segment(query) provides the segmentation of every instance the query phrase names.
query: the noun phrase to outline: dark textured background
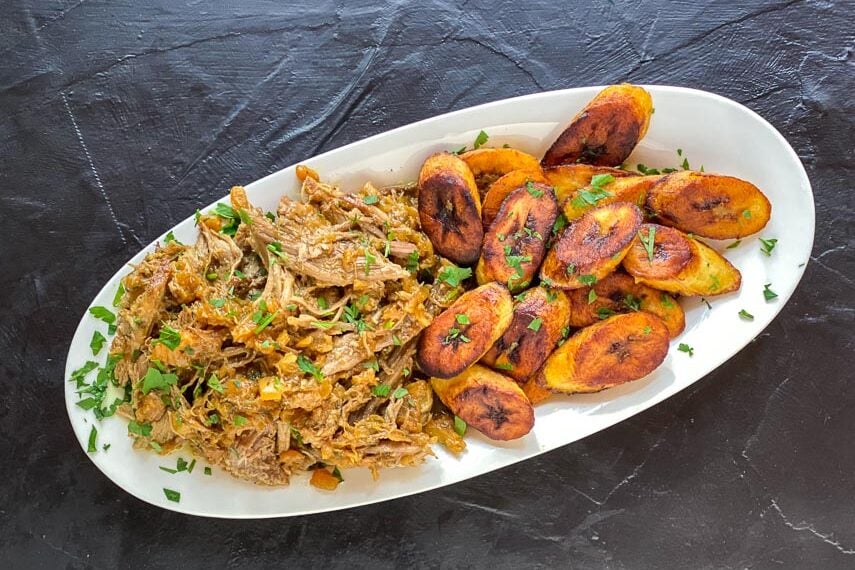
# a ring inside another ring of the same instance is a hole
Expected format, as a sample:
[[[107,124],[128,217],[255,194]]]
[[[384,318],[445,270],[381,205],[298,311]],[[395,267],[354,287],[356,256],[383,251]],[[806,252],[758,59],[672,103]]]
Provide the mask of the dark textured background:
[[[854,2],[793,1],[784,3],[702,2],[591,2],[562,7],[563,2],[375,2],[321,2],[307,10],[252,0],[217,7],[207,2],[2,1],[0,11],[0,211],[3,232],[0,280],[0,565],[12,568],[175,566],[449,567],[700,568],[855,568],[855,385],[853,381],[853,150],[855,138]],[[233,182],[248,182],[309,156],[418,119],[500,98],[550,89],[625,81],[700,87],[732,98],[762,114],[787,137],[807,167],[816,197],[818,234],[805,278],[789,304],[760,338],[710,376],[659,406],[595,436],[513,467],[434,492],[350,511],[292,519],[261,521],[216,521],[183,516],[145,505],[115,487],[82,454],[67,422],[62,394],[64,359],[74,328],[91,297],[124,261],[167,228],[224,193]]]

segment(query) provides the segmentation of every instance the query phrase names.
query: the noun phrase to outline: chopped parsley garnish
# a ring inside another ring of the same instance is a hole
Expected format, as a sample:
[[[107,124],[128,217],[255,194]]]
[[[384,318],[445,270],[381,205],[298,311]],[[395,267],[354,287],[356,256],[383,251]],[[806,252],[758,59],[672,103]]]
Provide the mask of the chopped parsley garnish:
[[[371,327],[364,320],[358,307],[353,302],[344,307],[343,315],[345,322],[355,325],[357,331],[361,334],[367,330],[371,330]]]
[[[764,289],[763,294],[766,301],[769,301],[773,299],[778,297],[778,296],[775,292],[770,289],[771,283],[768,283],[764,285]]]
[[[468,316],[464,314],[457,314],[456,316],[456,320],[458,324],[465,325],[471,324],[471,322]]]
[[[644,327],[643,331],[642,331],[645,336],[649,335],[652,331],[652,328],[648,325]]]
[[[694,353],[694,349],[690,346],[684,343],[680,343],[677,349],[681,352],[687,353],[690,357],[692,357]]]
[[[212,374],[207,381],[207,386],[213,390],[217,391],[218,393],[223,394],[224,392],[224,387],[216,375],[217,374]]]
[[[326,311],[329,307],[329,305],[325,297],[318,297],[317,302],[318,308],[324,311]]]
[[[566,269],[566,273],[569,275],[575,273],[576,269],[576,265],[573,263],[568,263]]]
[[[302,371],[310,374],[319,382],[323,380],[324,376],[319,368],[310,360],[302,354],[298,356],[297,361],[298,368]]]
[[[220,419],[218,414],[214,413],[208,417],[207,422],[208,425],[215,425],[219,423]]]
[[[149,367],[144,377],[141,389],[144,394],[146,394],[153,390],[168,390],[169,387],[175,385],[178,379],[176,375],[171,373],[163,373],[155,367]]]
[[[89,308],[89,313],[93,315],[96,318],[108,324],[113,324],[116,319],[116,315],[103,306],[94,306]]]
[[[671,297],[665,293],[661,293],[660,299],[662,303],[662,304],[665,308],[670,309],[674,308],[674,303]]]
[[[233,424],[237,427],[241,427],[243,426],[247,423],[248,419],[240,415],[235,415],[233,418]]]
[[[552,303],[556,301],[558,297],[558,293],[551,289],[547,289],[547,301],[548,303]]]
[[[365,274],[370,275],[371,266],[376,263],[377,259],[375,255],[371,253],[367,247],[364,249],[365,269]]]
[[[456,287],[460,285],[462,281],[472,276],[472,269],[464,267],[462,268],[454,265],[450,265],[441,270],[438,275],[438,280],[444,282],[452,287]]]
[[[206,278],[209,280],[213,281],[217,279],[218,278],[218,274],[215,272],[210,272],[206,274]]]
[[[169,326],[165,325],[160,328],[158,339],[154,342],[162,344],[171,350],[175,350],[179,345],[181,341],[181,335],[177,330]]]
[[[391,388],[388,384],[382,383],[375,385],[372,389],[372,395],[379,397],[385,397],[389,395]]]
[[[520,302],[524,301],[527,295],[528,291],[526,290],[514,296],[514,300],[518,302]]]
[[[597,188],[601,188],[606,185],[615,181],[614,175],[608,174],[596,174],[591,179],[590,186]]]
[[[211,467],[206,466],[205,468],[204,466],[204,475],[209,476],[213,475],[212,474],[212,470]]]
[[[402,345],[402,341],[401,340],[397,335],[393,334],[392,337],[392,341],[394,346],[400,346]]]
[[[152,431],[152,427],[150,423],[139,423],[133,420],[131,420],[128,425],[128,433],[143,437],[150,437]]]
[[[631,294],[627,294],[623,301],[624,305],[628,308],[633,311],[640,311],[640,306],[641,300],[637,297],[636,297]]]
[[[254,313],[252,319],[257,325],[253,332],[256,336],[263,331],[266,327],[270,325],[278,314],[278,312],[268,313],[266,311],[266,305],[263,300],[259,305],[260,308],[264,303],[264,308]]]
[[[249,226],[252,225],[252,221],[247,211],[243,209],[239,209],[238,211],[238,215],[242,223],[243,223]]]
[[[461,332],[461,328],[453,327],[449,329],[447,336],[443,338],[442,343],[445,345],[455,342],[470,343],[471,339]]]
[[[122,282],[120,282],[117,290],[114,296],[112,303],[113,307],[118,307],[121,303],[121,301],[125,293],[125,289]]]
[[[741,318],[747,320],[751,321],[754,320],[754,316],[745,310],[745,309],[741,309],[738,314]]]
[[[272,242],[268,244],[266,249],[271,253],[282,259],[287,259],[287,255],[283,251],[281,243],[277,242]]]
[[[540,198],[544,196],[544,191],[537,188],[532,181],[526,181],[526,188],[529,194],[536,198]]]
[[[566,217],[562,212],[557,217],[553,225],[552,231],[553,235],[557,236],[559,232],[567,226],[568,221]]]
[[[90,342],[90,347],[92,351],[93,355],[97,355],[103,347],[106,341],[106,339],[103,334],[96,330],[93,334],[93,336]]]
[[[580,275],[577,280],[584,285],[588,286],[592,286],[597,283],[597,278],[593,275],[588,274],[584,275]],[[569,270],[569,265],[568,268]]]
[[[598,297],[594,289],[591,289],[588,294],[587,298],[587,302],[588,304],[592,304]]]
[[[237,212],[229,206],[222,203],[220,203],[215,206],[214,212],[217,216],[228,221],[226,225],[222,227],[221,232],[232,237],[236,234],[237,229],[241,222],[241,218]]]
[[[92,425],[88,440],[87,452],[92,453],[97,452],[97,431],[96,426]]]
[[[539,317],[532,319],[527,328],[530,330],[537,332],[539,331],[542,325],[542,319]]]
[[[209,302],[210,305],[216,308],[220,308],[224,306],[226,302],[225,299],[220,299],[214,298],[216,299],[210,299]]]
[[[267,211],[264,216],[272,222],[274,222],[276,221],[276,217],[274,213],[269,211]]]
[[[407,256],[406,261],[406,268],[409,272],[414,273],[418,272],[419,266],[419,251],[417,250],[412,252]]]
[[[164,494],[168,501],[179,503],[181,496],[180,492],[166,488],[163,488]]]
[[[372,205],[377,203],[379,199],[378,195],[374,194],[372,194],[363,197],[363,203],[367,205]]]
[[[615,311],[607,307],[601,307],[596,310],[599,319],[603,320],[615,315],[616,313]]]
[[[489,136],[485,131],[481,130],[476,137],[473,144],[473,149],[477,149],[476,150],[488,142]]]
[[[650,168],[646,167],[643,163],[638,163],[636,168],[641,174],[646,175],[660,175],[660,170],[654,168]]]
[[[493,366],[498,369],[507,371],[511,371],[514,369],[514,365],[511,363],[498,363]]]
[[[775,238],[766,239],[760,238],[759,240],[761,243],[761,252],[765,254],[766,256],[770,256],[776,245],[778,240]]]
[[[742,216],[746,219],[751,219],[752,215],[750,210],[745,210],[742,212]]]
[[[174,242],[179,245],[183,245],[174,235],[173,231],[171,229],[166,235],[164,239],[164,243],[167,244]]]
[[[462,437],[464,436],[467,428],[467,423],[462,419],[459,416],[455,415],[454,420],[453,426],[456,433]]]
[[[408,394],[408,390],[407,389],[403,387],[398,387],[392,395],[392,398],[396,399],[400,399],[407,395]]]
[[[645,237],[639,229],[638,235],[639,239],[644,247],[648,257],[649,262],[653,262],[654,253],[655,237],[655,233],[656,229],[655,226],[648,226],[649,228],[646,236]]]
[[[524,263],[528,263],[532,261],[532,255],[513,255],[512,252],[511,246],[506,245],[504,248],[505,261],[511,268],[515,269],[515,274],[508,279],[508,286],[511,287],[511,282],[519,279],[523,277],[524,271],[521,264]]]
[[[373,371],[378,372],[380,371],[380,367],[379,362],[376,358],[372,358],[372,359],[363,363],[364,368],[375,370]]]
[[[299,446],[303,446],[304,444],[303,438],[301,432],[297,428],[292,426],[290,430],[290,436]]]
[[[338,466],[335,466],[333,469],[331,474],[341,482],[345,481],[344,480],[340,470]]]
[[[735,241],[726,247],[726,249],[734,249],[738,247],[740,245],[742,240],[741,239]]]
[[[233,271],[233,275],[238,278],[241,279],[247,278],[246,277],[246,275],[241,271],[236,269]]]

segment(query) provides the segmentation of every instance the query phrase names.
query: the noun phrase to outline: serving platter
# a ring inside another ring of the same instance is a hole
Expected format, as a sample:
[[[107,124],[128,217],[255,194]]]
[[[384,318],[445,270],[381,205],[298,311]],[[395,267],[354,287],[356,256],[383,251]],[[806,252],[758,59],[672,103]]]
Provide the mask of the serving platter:
[[[686,331],[675,340],[663,365],[644,379],[595,394],[559,396],[537,406],[534,430],[520,440],[504,443],[489,440],[470,428],[466,435],[467,450],[456,456],[435,445],[436,457],[417,467],[383,470],[376,481],[365,468],[344,470],[345,481],[332,493],[309,486],[307,476],[293,477],[290,487],[264,487],[237,480],[215,466],[208,477],[201,458],[192,473],[169,474],[159,466],[174,468],[177,455],[190,460],[190,451],[164,456],[132,449],[125,419],[115,416],[99,421],[75,403],[79,400],[70,374],[88,360],[104,361],[106,349],[93,359],[89,344],[95,329],[105,333],[106,325],[86,312],[73,336],[66,363],[65,400],[71,424],[84,452],[105,475],[124,490],[142,500],[167,509],[195,515],[229,518],[283,517],[343,509],[401,497],[456,483],[518,462],[571,443],[628,418],[664,400],[704,377],[755,339],[784,306],[800,281],[812,247],[814,232],[814,203],[810,184],[801,161],[782,135],[759,115],[732,100],[704,91],[670,86],[645,86],[653,97],[655,110],[648,133],[626,162],[627,166],[676,167],[686,158],[692,168],[740,177],[757,185],[772,202],[772,220],[761,233],[742,240],[738,247],[724,251],[731,242],[706,241],[721,251],[742,273],[742,287],[738,292],[709,299],[710,306],[698,297],[680,300],[686,312]],[[431,153],[470,145],[482,129],[489,134],[488,147],[506,144],[540,157],[568,121],[603,87],[584,87],[528,95],[489,103],[424,120],[300,161],[318,171],[323,181],[336,183],[346,190],[356,190],[369,180],[376,186],[413,181],[424,159]],[[293,165],[245,186],[251,203],[266,210],[274,210],[282,194],[297,198],[300,192]],[[109,307],[121,280],[167,233],[138,253],[106,283],[90,305]],[[190,244],[197,238],[192,211],[188,218],[171,229],[177,239]],[[779,239],[771,256],[762,253],[759,237]],[[87,452],[92,425],[97,426],[97,452]],[[768,302],[762,293],[767,283],[779,296]],[[180,501],[169,500],[163,489],[180,492]],[[681,342],[694,348],[693,355],[676,350]],[[752,321],[738,316],[742,308],[754,316]]]

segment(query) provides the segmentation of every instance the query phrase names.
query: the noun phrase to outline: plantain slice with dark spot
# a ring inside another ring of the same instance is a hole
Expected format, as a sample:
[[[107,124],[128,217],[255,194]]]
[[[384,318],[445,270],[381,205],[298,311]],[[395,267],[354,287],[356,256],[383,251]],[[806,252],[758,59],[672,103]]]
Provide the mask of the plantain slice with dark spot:
[[[702,295],[709,296],[722,294],[738,290],[741,284],[741,274],[733,265],[717,252],[705,244],[673,228],[654,224],[643,224],[623,261],[623,267],[638,282],[660,290],[683,295]]]
[[[533,287],[517,296],[511,324],[502,336],[482,358],[480,362],[511,377],[521,384],[538,370],[562,337],[567,325],[570,307],[566,293],[557,289],[548,289],[544,287]]]
[[[563,289],[576,289],[591,285],[604,277],[616,268],[632,244],[643,221],[640,209],[632,203],[617,202],[593,209],[564,229],[545,257],[540,273],[541,280]]]
[[[552,185],[560,204],[576,191],[589,185],[594,176],[607,174],[615,178],[638,176],[634,173],[616,168],[577,163],[556,166],[544,169],[543,173],[548,183]]]
[[[483,200],[482,207],[482,221],[485,231],[489,228],[497,215],[502,204],[509,194],[529,182],[545,183],[546,181],[539,167],[535,170],[514,170],[500,177],[490,185]]]
[[[429,238],[438,253],[459,265],[471,265],[477,261],[483,236],[480,199],[474,177],[468,166],[458,156],[448,153],[438,153],[429,157],[423,164],[419,177],[418,211],[422,229]]]
[[[640,310],[654,314],[662,319],[668,328],[671,339],[677,336],[685,329],[685,314],[675,299],[666,293],[640,283],[636,283],[632,277],[621,271],[615,271],[592,286],[567,292],[570,309],[569,326],[576,328],[586,327],[617,314]]]
[[[646,133],[653,110],[651,95],[641,87],[628,84],[621,84],[607,87],[593,98],[573,119],[547,151],[541,162],[544,167],[575,163],[584,163],[602,166],[620,166]]]
[[[562,211],[568,222],[577,219],[586,212],[598,206],[616,202],[628,202],[636,204],[641,208],[645,207],[648,191],[662,176],[632,176],[607,180],[594,186],[593,181],[600,182],[595,176],[590,183],[571,194],[562,204]]]
[[[470,168],[475,178],[482,199],[493,182],[502,176],[515,170],[540,171],[540,164],[534,156],[513,148],[481,148],[463,153],[460,157]]]
[[[542,184],[527,182],[524,186],[514,191],[504,200],[497,216],[485,234],[480,258],[476,270],[476,278],[480,284],[495,281],[506,283],[509,289],[514,292],[526,289],[534,277],[546,252],[546,243],[558,213],[558,206],[551,188]]]
[[[666,357],[669,346],[669,334],[665,323],[657,316],[644,312],[634,312],[616,316],[580,330],[552,353],[537,374],[536,381],[539,386],[552,391],[571,394],[578,393],[595,392],[642,378],[658,367]]]
[[[420,369],[427,375],[440,378],[451,378],[479,360],[501,336],[509,326],[513,317],[513,301],[508,290],[503,284],[492,282],[463,294],[443,312],[436,317],[422,333],[417,346],[416,361]]]
[[[681,171],[663,177],[651,187],[647,197],[647,206],[660,223],[701,236],[716,239],[740,238],[758,232],[765,227],[771,217],[771,204],[765,195],[753,184],[735,177],[688,171]]]
[[[456,415],[489,438],[504,441],[520,438],[530,432],[534,423],[534,412],[531,404],[523,391],[514,380],[476,363],[451,379],[431,378],[431,384],[435,392],[442,402]]]

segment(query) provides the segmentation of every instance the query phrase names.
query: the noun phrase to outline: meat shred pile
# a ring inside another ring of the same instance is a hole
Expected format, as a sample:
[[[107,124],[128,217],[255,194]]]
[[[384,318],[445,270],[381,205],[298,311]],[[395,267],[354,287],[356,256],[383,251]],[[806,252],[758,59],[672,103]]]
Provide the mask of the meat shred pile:
[[[432,454],[430,444],[438,441],[459,452],[464,443],[454,431],[452,418],[436,408],[428,381],[413,376],[415,344],[420,331],[462,291],[432,278],[447,262],[434,254],[429,240],[419,229],[415,186],[376,189],[369,184],[353,195],[306,177],[300,202],[282,197],[275,215],[251,206],[242,187],[231,189],[231,208],[221,203],[212,214],[196,216],[200,236],[193,246],[171,240],[151,253],[124,278],[117,333],[110,350],[116,377],[131,397],[118,411],[129,418],[136,446],[166,453],[185,447],[239,478],[267,485],[285,485],[293,473],[327,467],[369,467],[376,478],[379,468],[416,465]]]

